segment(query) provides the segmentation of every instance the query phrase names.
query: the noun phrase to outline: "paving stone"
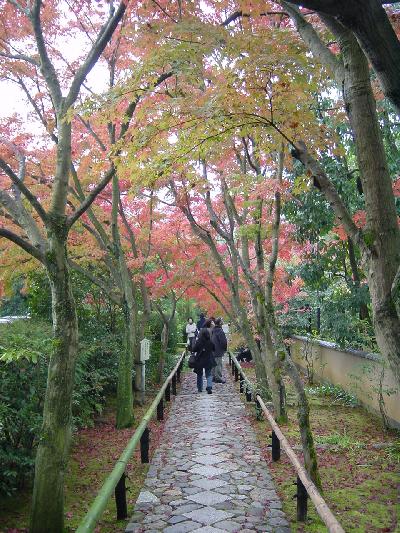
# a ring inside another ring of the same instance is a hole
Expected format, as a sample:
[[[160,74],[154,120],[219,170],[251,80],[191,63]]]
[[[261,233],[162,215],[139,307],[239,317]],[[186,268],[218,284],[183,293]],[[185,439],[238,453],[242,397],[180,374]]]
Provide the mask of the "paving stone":
[[[288,527],[288,523],[285,519],[281,518],[272,518],[268,520],[268,523],[273,526]]]
[[[137,504],[148,503],[159,503],[159,498],[149,491],[141,491],[139,495],[137,500]]]
[[[205,465],[213,465],[222,461],[222,459],[215,455],[200,455],[202,456],[197,456],[193,458],[194,462],[199,463]]]
[[[199,505],[194,503],[190,503],[188,502],[187,504],[180,506],[173,511],[172,514],[175,515],[184,514],[187,512],[193,511],[202,507]]]
[[[278,517],[283,518],[285,517],[285,513],[282,511],[278,509],[271,509],[267,512],[267,516],[272,518],[276,518]]]
[[[220,521],[231,517],[232,513],[227,512],[218,510],[212,507],[204,507],[202,508],[188,513],[184,513],[184,516],[196,521],[200,522],[206,525],[211,525],[218,521]]]
[[[185,487],[182,489],[185,495],[191,495],[196,494],[204,490],[200,487],[196,486],[191,486],[189,487]]]
[[[138,533],[142,531],[143,531],[143,527],[141,525],[134,523],[130,523],[126,526],[125,533]]]
[[[212,479],[204,478],[202,479],[196,480],[192,482],[191,483],[196,486],[203,489],[208,490],[210,490],[222,487],[222,486],[227,485],[227,482],[223,480],[219,479]]]
[[[206,477],[212,477],[227,472],[223,469],[212,466],[197,466],[199,467],[194,467],[190,469],[190,472],[194,473],[199,474]]]
[[[173,507],[180,506],[188,502],[187,501],[186,499],[178,499],[180,500],[175,500],[170,502],[170,506]]]
[[[195,529],[193,533],[222,533],[227,530],[223,529],[220,529],[216,527],[210,526],[205,526],[203,527],[198,528],[200,529]]]
[[[229,501],[225,501],[217,504],[212,505],[217,509],[220,510],[224,510],[229,511],[237,509],[237,506],[231,500],[227,500]]]
[[[186,533],[190,531],[193,531],[197,529],[201,526],[201,524],[194,522],[190,520],[186,520],[185,522],[182,522],[178,524],[175,524],[165,528],[163,531],[165,533]]]
[[[255,489],[256,488],[252,485],[245,485],[239,484],[238,487],[239,493],[243,493],[248,492]]]
[[[181,515],[173,515],[175,516],[171,516],[168,520],[168,523],[172,524],[176,524],[187,520],[187,518]]]
[[[229,496],[210,491],[202,491],[200,493],[188,496],[188,499],[195,501],[197,503],[208,506],[217,504],[231,498]]]
[[[230,520],[224,520],[224,521],[216,523],[215,526],[221,528],[222,530],[234,533],[241,531],[242,525],[234,521]]]

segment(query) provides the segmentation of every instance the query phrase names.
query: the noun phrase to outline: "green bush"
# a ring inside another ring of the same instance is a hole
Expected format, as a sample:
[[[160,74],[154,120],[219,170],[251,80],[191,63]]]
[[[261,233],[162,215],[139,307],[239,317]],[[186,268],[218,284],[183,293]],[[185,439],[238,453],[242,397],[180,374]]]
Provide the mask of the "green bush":
[[[41,425],[47,375],[47,368],[53,345],[51,325],[46,321],[39,319],[32,319],[1,326],[0,367],[0,463],[2,467],[0,471],[0,493],[9,494],[29,481],[32,477],[35,451]],[[118,354],[121,344],[119,336],[112,335],[99,326],[95,337],[87,326],[85,336],[81,336],[72,408],[74,425],[76,428],[91,425],[95,413],[101,412],[106,396],[115,389]]]
[[[42,413],[46,384],[48,359],[51,352],[51,327],[43,322],[27,320],[1,326],[0,365],[0,462],[2,466],[0,473],[0,493],[8,494],[14,489],[22,486],[32,473],[34,458],[34,449],[41,425]]]

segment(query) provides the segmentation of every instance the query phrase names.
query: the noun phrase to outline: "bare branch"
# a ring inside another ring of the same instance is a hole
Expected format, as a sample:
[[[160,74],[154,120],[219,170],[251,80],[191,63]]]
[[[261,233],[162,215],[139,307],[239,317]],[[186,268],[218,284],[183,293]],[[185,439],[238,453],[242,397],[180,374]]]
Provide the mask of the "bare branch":
[[[300,141],[296,144],[296,149],[292,151],[292,156],[302,162],[309,175],[313,176],[332,208],[336,216],[343,225],[346,232],[359,247],[363,254],[370,254],[371,250],[367,246],[364,241],[362,231],[355,224],[350,213],[330,180],[320,165],[312,156],[308,151],[304,142]]]
[[[169,18],[175,23],[178,23],[178,21],[173,18],[163,7],[164,6],[161,6],[157,0],[152,0],[154,4],[156,4],[159,9]]]
[[[8,0],[9,3],[15,7],[20,11],[24,13],[24,14],[29,16],[29,11],[28,9],[23,7],[20,3],[15,0]]]
[[[65,101],[66,106],[65,109],[66,110],[73,105],[78,95],[80,88],[86,77],[96,63],[112,36],[126,9],[126,4],[122,1],[113,16],[112,15],[100,31],[98,36],[93,46],[87,56],[85,61],[78,70],[73,80],[67,97]]]
[[[55,68],[50,59],[47,51],[43,36],[40,18],[40,13],[42,2],[41,0],[35,0],[31,15],[31,19],[36,40],[37,47],[40,59],[40,69],[45,79],[51,95],[55,109],[59,112],[61,107],[62,99],[62,92]]]
[[[34,257],[38,260],[43,264],[45,264],[45,258],[39,249],[33,246],[28,242],[21,237],[11,231],[0,227],[0,236],[9,240],[15,243],[26,252],[30,255]]]
[[[39,64],[37,61],[30,57],[20,53],[18,54],[12,54],[5,52],[0,52],[0,57],[2,57],[13,60],[21,60],[29,63],[35,66],[39,66]]]
[[[79,206],[76,211],[67,218],[67,227],[70,228],[82,215],[91,205],[102,190],[106,187],[113,177],[116,171],[116,170],[113,164],[110,169],[106,173],[102,180],[98,184]]]
[[[94,274],[90,271],[84,268],[70,258],[68,262],[70,267],[82,274],[95,285],[97,286],[105,292],[112,302],[120,306],[122,302],[122,295],[120,292],[116,292],[114,287],[109,286],[106,281],[100,278]]]
[[[32,106],[36,113],[39,119],[40,120],[53,141],[57,144],[58,140],[57,136],[52,132],[49,131],[48,127],[48,123],[42,111],[32,97],[30,93],[28,88],[22,79],[18,75],[16,83],[21,87]]]
[[[17,187],[26,198],[38,214],[42,220],[46,225],[48,217],[46,213],[38,200],[29,190],[18,177],[4,160],[0,157],[0,167]]]

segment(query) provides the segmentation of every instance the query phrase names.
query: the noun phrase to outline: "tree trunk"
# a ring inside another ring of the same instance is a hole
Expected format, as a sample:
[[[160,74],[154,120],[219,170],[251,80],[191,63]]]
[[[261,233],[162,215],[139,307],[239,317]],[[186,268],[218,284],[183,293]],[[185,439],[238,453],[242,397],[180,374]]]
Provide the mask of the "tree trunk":
[[[349,236],[347,241],[348,247],[349,258],[351,267],[354,286],[359,290],[360,288],[360,277],[358,269],[357,262],[355,254],[354,245],[350,237]],[[366,320],[370,322],[369,310],[367,304],[363,303],[359,303],[359,316],[360,320]]]
[[[281,365],[277,364],[278,360],[276,356],[276,351],[268,328],[264,327],[261,344],[268,382],[274,408],[274,418],[279,423],[283,423],[287,421],[286,400],[286,394],[281,371]]]
[[[361,232],[355,227],[347,210],[325,173],[314,159],[308,155],[302,146],[296,153],[307,169],[317,177],[322,190],[339,220],[343,223],[348,234],[359,247],[362,255],[361,264],[367,278],[371,297],[374,325],[377,343],[383,356],[388,360],[396,379],[400,384],[400,319],[394,298],[393,284],[400,265],[400,232],[397,219],[393,192],[376,111],[376,106],[371,87],[368,63],[354,35],[335,20],[328,16],[320,16],[336,38],[342,52],[343,64],[338,62],[326,47],[321,46],[321,41],[318,35],[296,10],[291,15],[295,21],[299,32],[312,50],[334,73],[339,89],[343,89],[343,94],[346,110],[354,135],[358,164],[360,171],[364,195],[367,220],[365,229]],[[307,35],[303,30],[307,27]]]
[[[36,533],[63,532],[64,476],[68,461],[72,427],[72,415],[71,410],[76,358],[78,346],[78,328],[74,298],[71,289],[65,242],[65,228],[61,219],[60,225],[55,224],[59,232],[50,232],[46,266],[51,288],[52,304],[54,347],[49,364],[47,384],[43,414],[43,419],[36,459],[30,532]]]
[[[392,295],[392,285],[400,264],[400,235],[391,180],[389,173],[376,111],[376,106],[371,87],[367,61],[355,39],[346,32],[336,32],[342,50],[345,72],[344,94],[347,111],[354,134],[358,160],[364,192],[367,221],[363,235],[369,254],[364,253],[362,259],[363,267],[366,273],[371,297],[376,340],[382,354],[389,362],[398,382],[400,382],[400,321]]]
[[[125,330],[124,332],[125,338],[124,349],[120,352],[118,368],[117,399],[116,427],[119,429],[130,427],[134,422],[133,405],[132,372],[133,360],[133,352],[135,345],[136,323],[136,306],[132,282],[121,244],[118,221],[118,210],[120,198],[119,183],[118,176],[114,174],[112,184],[112,226],[113,246],[114,256],[119,268],[119,272],[121,280],[121,289],[123,293],[123,310]]]
[[[279,360],[284,363],[288,374],[291,379],[297,395],[298,404],[297,415],[301,438],[305,467],[315,485],[320,489],[322,488],[318,467],[317,457],[309,417],[309,404],[299,372],[291,357],[289,352],[285,345],[275,318],[274,310],[271,309],[267,318],[274,345],[276,347]]]
[[[300,5],[333,17],[354,33],[361,44],[379,80],[385,96],[390,99],[398,114],[400,111],[400,44],[394,29],[382,5],[382,0],[289,0],[289,3]]]
[[[159,360],[158,365],[157,377],[157,381],[159,384],[162,383],[163,379],[165,364],[169,338],[169,322],[164,321],[162,330],[161,335],[161,351]]]
[[[133,311],[124,297],[123,308],[125,341],[123,349],[120,354],[118,364],[117,402],[116,425],[117,429],[121,429],[132,426],[134,421],[133,404],[132,375],[133,352],[135,341],[135,332],[134,319],[132,316]]]

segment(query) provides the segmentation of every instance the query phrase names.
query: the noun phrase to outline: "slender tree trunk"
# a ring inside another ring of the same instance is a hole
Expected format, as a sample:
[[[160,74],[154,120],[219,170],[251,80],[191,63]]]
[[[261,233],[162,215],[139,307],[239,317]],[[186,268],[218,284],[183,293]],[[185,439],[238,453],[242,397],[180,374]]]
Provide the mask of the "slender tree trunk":
[[[118,211],[120,196],[118,176],[114,174],[112,185],[112,231],[114,251],[114,256],[117,262],[121,279],[121,288],[123,292],[123,301],[124,331],[125,339],[124,348],[120,353],[118,368],[117,399],[116,428],[120,429],[131,426],[134,420],[133,405],[132,373],[133,357],[133,352],[135,345],[136,323],[136,313],[134,295],[132,281],[125,261],[124,252],[121,245],[118,221]]]
[[[318,468],[317,455],[315,450],[314,441],[309,418],[310,407],[299,372],[288,351],[285,345],[275,318],[274,310],[270,309],[268,316],[268,321],[274,345],[277,350],[277,354],[282,364],[284,363],[288,374],[292,382],[296,392],[298,404],[297,407],[297,415],[302,445],[305,467],[311,478],[317,487],[321,489],[322,487]]]
[[[265,327],[263,331],[261,343],[263,356],[269,387],[274,408],[274,415],[276,422],[281,423],[287,421],[286,403],[286,395],[281,373],[281,370],[277,364],[276,352],[268,327]]]
[[[124,297],[123,307],[124,325],[124,330],[125,340],[123,350],[121,351],[118,363],[117,401],[116,424],[117,429],[121,429],[132,426],[134,420],[133,405],[132,374],[133,352],[135,341],[134,333],[136,328],[131,324],[135,321],[132,315],[132,309]]]
[[[163,321],[163,328],[161,334],[161,351],[159,361],[158,363],[157,382],[161,383],[163,379],[165,364],[166,356],[168,347],[170,326],[169,321]]]
[[[360,277],[358,269],[357,262],[355,254],[354,245],[351,239],[349,236],[347,241],[348,247],[349,258],[351,267],[354,286],[359,290],[361,285],[360,281]],[[359,316],[360,320],[367,320],[370,322],[369,310],[367,304],[363,303],[359,303]]]
[[[72,417],[71,410],[78,342],[78,329],[74,297],[71,288],[66,249],[66,234],[62,219],[54,225],[58,231],[50,231],[49,240],[49,250],[47,254],[47,272],[51,286],[52,302],[54,348],[49,364],[47,385],[43,413],[43,420],[36,458],[31,523],[30,529],[31,533],[63,532],[64,476],[68,461],[72,429]]]

